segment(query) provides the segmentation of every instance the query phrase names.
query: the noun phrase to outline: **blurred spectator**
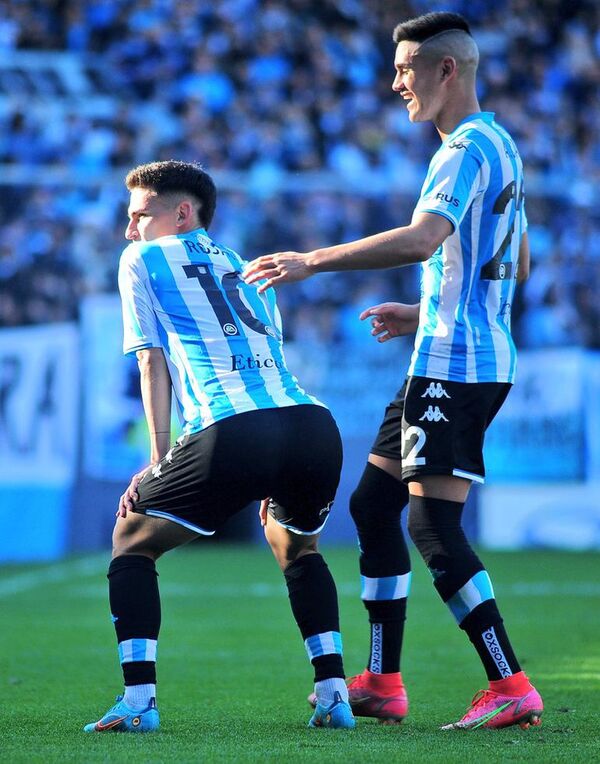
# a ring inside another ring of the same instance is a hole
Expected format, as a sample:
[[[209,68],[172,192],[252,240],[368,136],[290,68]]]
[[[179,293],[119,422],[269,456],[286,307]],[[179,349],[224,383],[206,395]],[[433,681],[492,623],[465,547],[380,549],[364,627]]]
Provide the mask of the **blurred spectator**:
[[[525,162],[534,269],[532,279],[515,304],[515,332],[521,344],[533,346],[569,344],[598,347],[598,312],[592,299],[600,287],[600,214],[597,210],[600,164],[600,10],[597,1],[457,0],[403,0],[392,5],[384,0],[216,0],[207,4],[187,0],[0,0],[0,52],[14,52],[0,63],[0,162],[6,169],[0,203],[0,325],[76,319],[82,294],[114,290],[116,265],[123,244],[124,212],[123,172],[134,163],[170,157],[198,160],[219,177],[221,196],[212,235],[234,242],[244,257],[280,249],[307,249],[406,223],[428,161],[439,139],[428,126],[409,125],[404,107],[391,90],[392,29],[401,18],[441,8],[465,13],[485,54],[481,80],[482,108],[496,111],[518,141]],[[311,289],[291,288],[280,296],[290,333],[331,342],[362,335],[352,318],[371,299],[417,300],[418,274],[413,272],[387,272],[376,279],[344,274],[311,282]],[[20,52],[46,55],[45,59],[19,59]]]

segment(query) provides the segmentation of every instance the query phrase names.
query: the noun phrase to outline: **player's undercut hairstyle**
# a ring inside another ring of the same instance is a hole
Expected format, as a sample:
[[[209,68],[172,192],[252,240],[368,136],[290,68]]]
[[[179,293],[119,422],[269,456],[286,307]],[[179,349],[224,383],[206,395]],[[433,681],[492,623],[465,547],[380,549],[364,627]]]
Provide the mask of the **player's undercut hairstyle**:
[[[403,21],[394,28],[393,39],[396,44],[403,41],[418,42],[422,43],[431,38],[442,33],[452,31],[462,31],[471,36],[470,28],[466,19],[458,13],[444,12],[433,12]]]
[[[409,19],[397,25],[393,34],[393,39],[396,44],[404,41],[420,43],[414,55],[432,60],[448,56],[453,57],[457,64],[460,76],[474,77],[479,61],[479,52],[470,30],[467,20],[460,14],[448,12],[433,12]]]
[[[199,202],[197,213],[200,223],[204,228],[208,228],[212,220],[216,205],[216,187],[211,177],[198,164],[174,160],[164,160],[140,165],[129,172],[124,181],[129,192],[135,188],[149,189],[159,195],[176,194],[190,195]]]

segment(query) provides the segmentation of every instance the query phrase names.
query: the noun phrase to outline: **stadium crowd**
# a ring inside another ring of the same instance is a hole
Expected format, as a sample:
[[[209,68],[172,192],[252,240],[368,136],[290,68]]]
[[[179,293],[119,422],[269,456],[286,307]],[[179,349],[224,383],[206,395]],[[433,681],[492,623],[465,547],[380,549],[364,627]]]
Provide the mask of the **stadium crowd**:
[[[398,20],[431,10],[454,10],[467,15],[483,55],[480,96],[483,108],[495,112],[517,140],[526,165],[527,204],[534,268],[515,308],[515,330],[520,346],[579,345],[600,350],[600,311],[595,296],[600,289],[600,131],[600,6],[595,1],[523,0],[370,1],[350,0],[217,0],[200,4],[191,0],[0,0],[0,166],[4,177],[0,205],[0,327],[76,319],[81,295],[114,290],[126,216],[122,173],[136,163],[169,158],[200,161],[215,177],[222,192],[212,233],[248,257],[280,249],[304,250],[407,223],[429,160],[440,139],[429,125],[409,125],[404,106],[391,90],[393,50],[391,33]],[[418,273],[414,271],[370,274],[331,274],[279,293],[289,335],[326,343],[354,336],[359,310],[382,299],[417,301]],[[66,56],[81,80],[75,97],[51,61]]]

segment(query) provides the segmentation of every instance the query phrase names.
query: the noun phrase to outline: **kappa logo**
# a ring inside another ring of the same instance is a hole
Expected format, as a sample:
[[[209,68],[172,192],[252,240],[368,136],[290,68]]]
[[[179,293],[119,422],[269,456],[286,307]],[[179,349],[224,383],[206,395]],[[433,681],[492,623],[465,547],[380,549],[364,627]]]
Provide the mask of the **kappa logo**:
[[[449,399],[451,398],[444,388],[440,382],[431,382],[421,398],[429,397],[438,399],[444,397]]]
[[[427,409],[419,420],[420,421],[426,420],[430,422],[449,421],[445,416],[440,410],[438,406],[429,405]]]
[[[160,478],[161,476],[162,469],[162,465],[159,463],[152,468],[152,475],[156,478]]]

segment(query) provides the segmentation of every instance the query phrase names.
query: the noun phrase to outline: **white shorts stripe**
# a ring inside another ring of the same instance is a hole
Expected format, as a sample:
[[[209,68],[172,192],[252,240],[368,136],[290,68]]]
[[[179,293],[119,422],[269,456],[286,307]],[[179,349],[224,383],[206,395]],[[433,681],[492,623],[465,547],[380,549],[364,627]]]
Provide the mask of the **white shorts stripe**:
[[[465,478],[481,484],[485,483],[485,478],[479,475],[458,469],[454,469],[452,474],[455,476]]]

